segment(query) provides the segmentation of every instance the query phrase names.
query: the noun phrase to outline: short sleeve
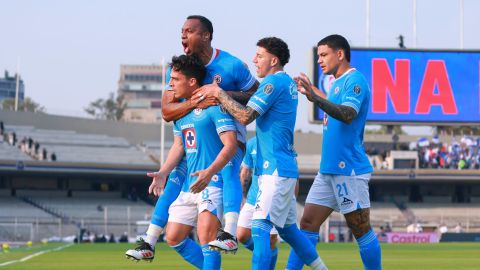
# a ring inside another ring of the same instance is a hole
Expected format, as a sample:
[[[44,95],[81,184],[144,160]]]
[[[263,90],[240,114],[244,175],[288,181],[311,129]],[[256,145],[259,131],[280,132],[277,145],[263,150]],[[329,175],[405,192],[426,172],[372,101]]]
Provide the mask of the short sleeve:
[[[273,75],[268,75],[270,76],[265,77],[257,90],[247,103],[247,106],[257,111],[259,115],[262,115],[273,105],[281,91],[275,81]]]
[[[345,90],[341,101],[341,105],[352,107],[358,114],[360,110],[366,96],[369,91],[368,86],[364,81],[356,77],[352,77],[347,80],[345,84]]]
[[[209,112],[210,116],[212,119],[214,123],[216,128],[217,134],[221,134],[222,132],[231,131],[236,131],[236,128],[235,123],[232,117],[223,107],[219,106],[215,106],[213,107],[209,107],[211,108]]]

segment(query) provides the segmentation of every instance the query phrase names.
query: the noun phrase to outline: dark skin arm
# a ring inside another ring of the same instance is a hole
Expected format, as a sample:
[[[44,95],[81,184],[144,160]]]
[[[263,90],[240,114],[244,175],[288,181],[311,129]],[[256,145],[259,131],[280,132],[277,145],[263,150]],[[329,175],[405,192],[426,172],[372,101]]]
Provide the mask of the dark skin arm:
[[[209,97],[202,99],[191,99],[184,102],[179,102],[179,100],[174,97],[174,91],[165,91],[162,100],[162,113],[164,120],[168,122],[172,121],[177,120],[184,116],[194,109],[199,108],[204,109],[210,106],[217,105],[219,104],[215,98]],[[259,84],[257,80],[252,87],[247,91],[231,91],[225,92],[235,100],[244,105],[248,102],[249,98],[254,94]]]
[[[306,96],[309,100],[317,105],[325,112],[330,116],[346,124],[350,124],[357,115],[357,112],[352,107],[333,103],[324,98],[317,94],[308,78],[304,73],[299,76],[294,78],[297,83],[298,91]]]

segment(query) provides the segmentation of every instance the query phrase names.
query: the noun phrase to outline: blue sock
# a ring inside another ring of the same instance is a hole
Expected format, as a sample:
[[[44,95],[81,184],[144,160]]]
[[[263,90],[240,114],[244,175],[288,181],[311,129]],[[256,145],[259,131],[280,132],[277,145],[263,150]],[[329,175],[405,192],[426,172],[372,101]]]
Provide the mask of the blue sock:
[[[250,237],[244,244],[243,242],[244,247],[250,250],[251,251],[255,250],[254,249],[254,243],[252,237]]]
[[[360,251],[360,253],[365,270],[382,270],[381,263],[381,248],[378,240],[375,234],[371,228],[366,234],[357,239],[357,241]]]
[[[222,176],[223,180],[223,193],[224,213],[232,212],[239,213],[242,200],[242,188],[239,173],[241,163],[243,159],[243,152],[240,147],[237,147],[237,151],[230,161],[221,171]]]
[[[316,252],[315,247],[311,242],[305,235],[305,234],[301,232],[295,224],[287,224],[282,228],[276,227],[279,233],[280,237],[286,241],[292,248],[298,256],[305,264],[309,265],[319,257]]]
[[[203,262],[204,270],[216,270],[221,268],[221,256],[219,252],[219,251],[210,250],[208,243],[204,245],[203,244],[201,249],[203,254],[204,261]]]
[[[169,215],[168,212],[170,205],[175,201],[179,194],[181,190],[185,177],[186,167],[184,168],[182,167],[184,162],[182,161],[170,174],[163,194],[159,197],[156,203],[150,222],[163,228],[167,225]]]
[[[252,236],[254,243],[254,247],[252,261],[252,270],[264,270],[269,268],[271,260],[272,253],[270,247],[270,232],[273,226],[272,226],[271,222],[265,219],[259,220],[252,220]]]
[[[186,239],[177,245],[171,247],[173,248],[188,262],[196,267],[196,268],[201,269],[203,268],[204,261],[204,257],[202,253],[202,249],[196,242],[189,238],[186,238]]]
[[[276,247],[272,250],[271,255],[272,253],[271,257],[269,270],[274,270],[276,265],[278,254],[278,247]]]
[[[300,270],[304,267],[304,262],[300,259],[293,249],[292,249],[289,256],[287,263],[286,269],[289,270]],[[315,248],[317,244],[319,239],[319,233],[306,230],[301,230],[301,231],[308,239],[312,243]]]

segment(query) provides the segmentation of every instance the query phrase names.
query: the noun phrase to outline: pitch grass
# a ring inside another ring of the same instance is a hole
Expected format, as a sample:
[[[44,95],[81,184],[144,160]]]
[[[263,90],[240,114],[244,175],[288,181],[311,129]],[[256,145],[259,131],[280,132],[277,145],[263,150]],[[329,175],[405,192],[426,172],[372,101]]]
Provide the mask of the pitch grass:
[[[172,269],[177,270],[194,268],[185,262],[171,249],[163,243],[157,245],[155,260],[151,263],[145,262],[138,263],[125,259],[124,252],[133,244],[86,244],[74,245],[61,250],[43,254],[24,262],[19,262],[0,267],[0,270],[7,269],[64,270],[78,270],[97,269],[101,270],[140,269]],[[480,269],[480,243],[443,243],[439,244],[382,244],[383,258],[383,269],[410,269],[431,270],[444,269],[465,270],[469,269],[476,270]],[[343,270],[363,269],[357,249],[356,244],[319,244],[317,248],[321,256],[331,270]],[[226,270],[251,269],[251,252],[242,247],[236,255],[223,255],[222,268]],[[47,245],[36,245],[30,248],[25,247],[13,249],[8,253],[0,253],[0,264],[13,260],[17,260],[40,251],[54,248],[64,244],[49,244]],[[279,244],[280,251],[276,269],[285,269],[289,248],[286,244]]]

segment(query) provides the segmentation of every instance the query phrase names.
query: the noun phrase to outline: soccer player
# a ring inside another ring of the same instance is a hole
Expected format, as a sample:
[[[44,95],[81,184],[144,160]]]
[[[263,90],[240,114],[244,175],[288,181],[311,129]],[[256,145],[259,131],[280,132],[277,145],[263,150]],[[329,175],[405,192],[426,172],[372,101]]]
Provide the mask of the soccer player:
[[[240,177],[243,187],[247,183],[251,183],[246,197],[246,201],[240,212],[238,224],[237,235],[238,240],[248,249],[252,251],[254,250],[254,244],[251,235],[251,230],[252,218],[254,210],[254,207],[258,193],[258,177],[256,174],[255,169],[257,149],[257,141],[255,136],[249,140],[247,142],[246,152],[241,166]],[[272,251],[272,256],[269,269],[273,270],[276,264],[278,253],[278,249],[276,245],[278,233],[274,227],[270,233],[270,247]]]
[[[333,75],[335,79],[326,99],[321,96],[304,73],[294,79],[297,81],[299,91],[316,104],[325,112],[323,123],[323,140],[322,149],[323,153],[320,165],[320,170],[313,183],[308,194],[303,215],[301,221],[301,228],[304,233],[315,245],[318,241],[319,229],[321,225],[333,211],[338,211],[344,215],[348,225],[356,239],[359,246],[361,258],[365,269],[372,270],[381,269],[381,249],[377,238],[369,223],[369,212],[370,205],[368,183],[373,169],[364,151],[363,142],[364,129],[370,101],[370,90],[365,78],[361,73],[350,66],[350,47],[346,39],[339,35],[330,35],[318,42],[318,63],[322,69],[323,73]],[[295,252],[291,252],[287,266],[288,270],[301,269],[303,264]]]
[[[296,154],[293,145],[293,137],[298,101],[298,95],[295,82],[284,71],[284,67],[288,62],[290,56],[287,44],[281,39],[274,37],[258,40],[256,54],[253,60],[258,77],[264,79],[245,107],[237,102],[229,96],[216,84],[205,85],[194,93],[194,98],[215,97],[231,115],[245,125],[256,119],[257,154],[255,171],[258,175],[259,193],[255,205],[252,224],[252,236],[254,243],[254,249],[252,261],[252,269],[268,269],[271,261],[270,232],[273,226],[278,230],[280,236],[296,250],[305,263],[315,269],[327,269],[318,255],[314,247],[296,226],[296,204],[294,196],[294,191],[298,176],[298,169],[295,158]]]
[[[185,154],[187,161],[187,173],[186,184],[190,187],[188,191],[182,191],[170,207],[166,233],[167,244],[172,247],[186,260],[199,269],[220,269],[221,262],[220,253],[209,249],[208,243],[216,238],[217,231],[220,227],[223,208],[223,176],[218,172],[231,160],[237,149],[235,124],[232,117],[218,106],[212,106],[205,109],[196,109],[174,122],[174,145],[183,145],[182,150],[175,157],[174,162],[167,161],[166,164],[178,163],[179,159]],[[198,88],[205,75],[205,69],[202,63],[194,56],[183,55],[179,57],[173,57],[171,65],[172,69],[170,83],[176,99],[190,99],[193,91]],[[197,226],[197,233],[201,247],[188,237],[194,226]]]
[[[207,73],[203,82],[206,84],[215,81],[224,89],[229,89],[228,94],[241,103],[245,104],[258,87],[258,83],[249,71],[246,65],[240,60],[227,52],[212,47],[213,29],[212,23],[205,17],[197,15],[188,16],[183,26],[181,38],[185,55],[196,55],[206,67]],[[224,178],[224,208],[225,232],[219,231],[218,239],[211,244],[224,251],[235,252],[238,248],[235,236],[242,197],[239,172],[245,146],[246,136],[246,128],[236,121],[238,150],[233,158],[222,171]],[[182,187],[184,176],[181,172],[186,171],[185,162],[176,167],[175,174],[168,179],[164,192],[157,201],[147,233],[146,239],[140,239],[137,248],[126,251],[126,255],[139,260],[152,260],[154,255],[154,247],[159,236],[163,233],[168,217],[168,208],[177,197]],[[165,91],[162,100],[162,113],[165,120],[170,121],[176,120],[190,112],[197,107],[202,108],[217,104],[216,99],[179,100],[175,98],[173,91]],[[162,189],[165,184],[161,179],[159,172],[147,174],[153,178],[150,190]]]

